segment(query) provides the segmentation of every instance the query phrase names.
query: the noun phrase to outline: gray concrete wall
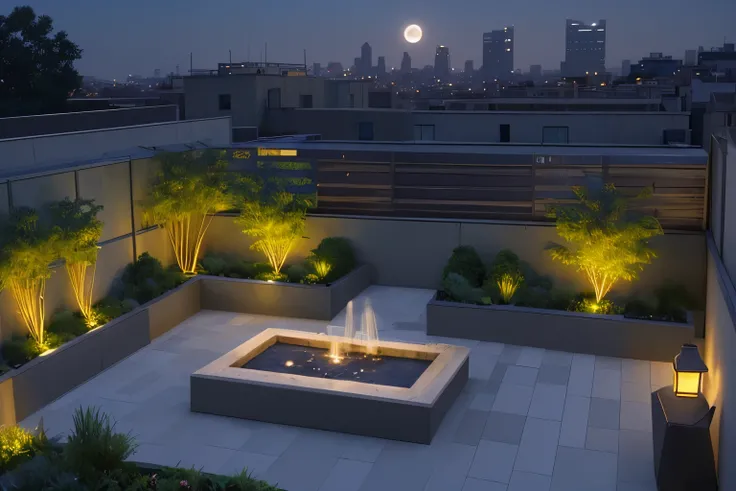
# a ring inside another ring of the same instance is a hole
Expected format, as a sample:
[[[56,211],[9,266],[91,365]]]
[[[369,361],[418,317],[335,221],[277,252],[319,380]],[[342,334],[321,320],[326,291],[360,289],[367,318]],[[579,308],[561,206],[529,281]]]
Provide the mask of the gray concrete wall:
[[[140,107],[50,114],[5,118],[0,118],[0,139],[81,131],[174,121],[178,121],[178,107],[174,105],[159,105]]]
[[[199,141],[214,146],[228,146],[231,142],[231,120],[227,117],[213,119],[180,121],[98,130],[0,140],[0,154],[3,158],[0,168],[0,172],[31,172],[43,167],[68,164],[78,161],[103,158],[110,155],[117,155],[141,147],[153,147],[178,144],[186,144]]]
[[[543,127],[568,127],[569,143],[582,144],[626,144],[659,145],[663,143],[663,130],[668,129],[689,129],[689,113],[651,112],[624,113],[620,112],[547,112],[415,111],[356,109],[300,109],[289,111],[270,111],[265,128],[272,133],[317,133],[327,140],[357,140],[357,122],[372,122],[374,126],[374,141],[393,141],[414,140],[414,125],[433,125],[435,129],[435,140],[451,142],[478,142],[495,143],[500,142],[500,125],[509,123],[511,143],[543,143]]]
[[[375,269],[375,283],[385,285],[436,289],[440,287],[442,271],[455,246],[470,245],[476,248],[486,262],[490,262],[499,250],[509,247],[540,274],[554,276],[558,285],[578,291],[590,289],[582,275],[552,260],[544,250],[548,242],[558,240],[554,226],[534,223],[484,222],[468,222],[448,220],[414,220],[309,216],[305,237],[297,243],[289,262],[296,262],[305,257],[324,237],[341,236],[351,239],[361,262],[372,265]],[[695,296],[703,297],[705,272],[705,239],[703,233],[683,233],[671,232],[653,240],[652,245],[659,257],[641,273],[639,281],[632,283],[622,282],[614,288],[612,294],[622,296],[634,292],[648,293],[668,279],[687,286]],[[263,256],[249,248],[253,241],[242,233],[232,217],[215,217],[203,247],[207,251],[237,255],[251,260],[264,261]]]

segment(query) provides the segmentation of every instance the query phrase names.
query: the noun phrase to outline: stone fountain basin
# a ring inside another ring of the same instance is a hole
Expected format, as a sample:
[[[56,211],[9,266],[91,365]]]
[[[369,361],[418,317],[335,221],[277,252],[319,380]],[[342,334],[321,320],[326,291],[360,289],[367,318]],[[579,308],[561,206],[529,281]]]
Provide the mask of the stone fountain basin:
[[[467,348],[441,344],[425,345],[386,341],[368,342],[357,340],[346,342],[344,338],[282,329],[267,329],[196,372],[190,377],[191,411],[239,418],[413,442],[429,444],[445,414],[467,382],[469,366]],[[343,349],[355,353],[377,351],[378,356],[431,361],[427,367],[410,387],[400,387],[349,380],[343,380],[241,368],[276,343],[329,350],[334,341],[343,342]]]

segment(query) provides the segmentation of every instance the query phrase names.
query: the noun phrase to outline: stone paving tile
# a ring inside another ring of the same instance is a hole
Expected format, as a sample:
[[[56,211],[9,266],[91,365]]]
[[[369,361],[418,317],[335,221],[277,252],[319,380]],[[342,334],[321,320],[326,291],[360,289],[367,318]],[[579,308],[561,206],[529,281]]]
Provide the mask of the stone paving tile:
[[[551,477],[543,475],[518,471],[514,471],[507,491],[549,491],[551,484]]]
[[[470,409],[465,412],[465,413],[456,431],[453,441],[458,443],[476,446],[481,439],[489,412]]]
[[[469,409],[484,411],[490,411],[492,407],[495,400],[495,394],[484,393],[476,394],[473,400],[470,405]]]
[[[621,397],[622,402],[633,402],[650,403],[651,399],[651,389],[650,385],[643,385],[639,382],[622,382]]]
[[[431,448],[426,445],[397,442],[388,442],[371,469],[359,491],[395,490],[408,491],[423,491],[428,483],[433,470],[434,461],[432,457]],[[292,491],[289,487],[287,491]]]
[[[581,354],[574,354],[571,366],[570,379],[568,383],[568,394],[571,395],[590,397],[593,385],[595,358],[593,355]]]
[[[563,446],[580,448],[584,448],[586,440],[586,436],[589,418],[590,404],[590,398],[572,395],[567,395],[561,428],[560,439],[559,444]]]
[[[575,448],[559,447],[550,491],[616,491],[617,483],[617,458],[615,454]]]
[[[507,486],[506,484],[468,477],[466,480],[462,491],[507,491]]]
[[[604,429],[593,427],[589,427],[587,430],[587,434],[585,448],[590,450],[594,450],[614,453],[618,453],[618,448],[619,432],[616,430]]]
[[[594,374],[592,396],[600,398],[620,400],[621,394],[621,371],[604,368],[596,368]]]
[[[516,363],[517,365],[530,367],[535,368],[539,368],[541,365],[545,350],[544,349],[529,347],[523,347],[520,356]]]
[[[549,421],[528,417],[526,423],[515,461],[514,470],[523,471],[552,476],[558,447],[560,428],[560,423],[556,421]]]
[[[518,448],[517,446],[504,443],[482,440],[478,446],[475,456],[468,475],[470,477],[507,484],[510,480]]]
[[[471,350],[469,376],[472,379],[488,380],[495,367],[498,359],[498,355],[489,355],[482,352],[474,352],[475,348]]]
[[[442,443],[438,445],[432,444],[433,471],[424,491],[458,491],[462,490],[468,472],[472,463],[477,447],[453,443],[449,444]]]
[[[655,391],[665,386],[672,385],[673,381],[673,376],[672,363],[660,362],[650,362],[652,391]]]
[[[639,383],[646,386],[651,386],[651,362],[642,360],[624,359],[622,361],[622,382]]]
[[[362,485],[371,469],[372,463],[361,462],[350,460],[340,459],[330,472],[324,482],[319,489],[319,491],[358,491]]]
[[[483,439],[506,443],[510,444],[519,445],[526,421],[526,417],[521,415],[497,412],[491,412],[488,417],[482,437]]]
[[[499,364],[500,363],[512,365],[516,364],[521,354],[522,348],[518,346],[512,345],[505,345],[501,354],[498,359]]]
[[[261,479],[270,466],[277,460],[276,456],[261,454],[250,452],[236,451],[216,472],[221,475],[235,475],[246,469],[247,473],[252,473],[255,478]]]
[[[262,478],[270,483],[277,484],[281,488],[291,491],[318,491],[337,463],[339,459],[335,457],[314,452],[305,452],[301,449],[286,449],[286,451],[267,469]]]
[[[620,427],[620,401],[609,399],[594,398],[591,398],[588,426],[606,429],[618,430]]]
[[[652,432],[651,407],[651,403],[631,402],[622,402],[620,412],[620,428],[623,430],[630,430],[648,432]]]
[[[595,370],[609,370],[622,371],[622,359],[618,358],[607,357],[601,356],[596,356],[595,365]]]
[[[573,353],[557,351],[550,350],[546,350],[543,356],[542,365],[546,365],[563,366],[569,367],[571,366],[574,354]]]
[[[570,366],[550,364],[544,361],[541,367],[540,367],[537,379],[537,383],[542,383],[567,386],[570,378]]]
[[[533,368],[521,366],[509,366],[507,369],[504,377],[502,383],[507,384],[525,385],[526,386],[534,387],[538,374],[538,368]]]
[[[534,388],[531,387],[513,384],[502,383],[493,405],[493,411],[524,415],[525,417],[528,412]]]
[[[566,389],[564,386],[538,383],[535,387],[527,416],[537,418],[558,421],[562,421],[563,412],[565,403]]]
[[[617,491],[657,491],[657,487],[655,483],[628,482],[618,481]]]
[[[619,433],[618,474],[618,480],[624,482],[630,482],[648,485],[655,483],[652,439],[650,433],[636,431],[622,430]]]
[[[342,448],[341,458],[366,462],[375,462],[384,447],[386,440],[368,437],[355,437],[349,439]]]
[[[248,439],[240,449],[243,451],[259,453],[270,455],[279,456],[284,453],[297,437],[299,433],[299,429],[287,426],[263,424],[253,431]]]

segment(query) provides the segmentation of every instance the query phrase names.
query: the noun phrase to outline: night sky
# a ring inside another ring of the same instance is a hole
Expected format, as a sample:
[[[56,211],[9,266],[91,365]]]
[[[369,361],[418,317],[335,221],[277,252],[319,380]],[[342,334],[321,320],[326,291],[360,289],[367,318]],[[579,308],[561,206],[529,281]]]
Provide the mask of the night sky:
[[[530,64],[542,64],[544,69],[557,69],[564,56],[565,18],[572,18],[588,22],[608,20],[607,67],[619,67],[622,59],[637,60],[653,51],[684,58],[684,50],[722,45],[725,36],[730,42],[736,41],[736,0],[323,0],[26,0],[37,12],[51,15],[57,29],[63,29],[85,51],[77,66],[81,74],[120,79],[130,73],[150,76],[157,67],[164,73],[173,72],[178,63],[182,74],[189,68],[189,51],[193,52],[194,68],[215,68],[218,61],[228,61],[228,49],[232,50],[234,61],[254,61],[259,61],[268,42],[268,61],[301,62],[306,48],[308,63],[339,61],[349,68],[365,40],[373,46],[374,65],[379,55],[385,55],[387,67],[399,67],[402,51],[410,51],[414,68],[433,63],[434,49],[439,43],[450,47],[452,67],[461,70],[466,59],[474,59],[476,69],[482,64],[482,32],[514,24],[516,46],[515,67],[527,71]],[[420,44],[410,45],[402,39],[403,28],[410,23],[419,23],[425,32]],[[7,14],[16,3],[12,0],[0,0],[0,12]]]

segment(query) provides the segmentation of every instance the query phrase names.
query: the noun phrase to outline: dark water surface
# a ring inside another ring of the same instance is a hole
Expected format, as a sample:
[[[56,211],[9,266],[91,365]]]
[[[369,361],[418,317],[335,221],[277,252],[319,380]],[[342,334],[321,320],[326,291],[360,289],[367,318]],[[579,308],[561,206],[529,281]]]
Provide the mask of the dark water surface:
[[[246,363],[242,368],[280,373],[285,373],[312,377],[354,381],[372,384],[410,388],[431,363],[431,361],[405,358],[369,355],[361,353],[351,353],[343,358],[339,364],[333,363],[329,356],[329,350],[321,348],[275,343],[253,359]]]

